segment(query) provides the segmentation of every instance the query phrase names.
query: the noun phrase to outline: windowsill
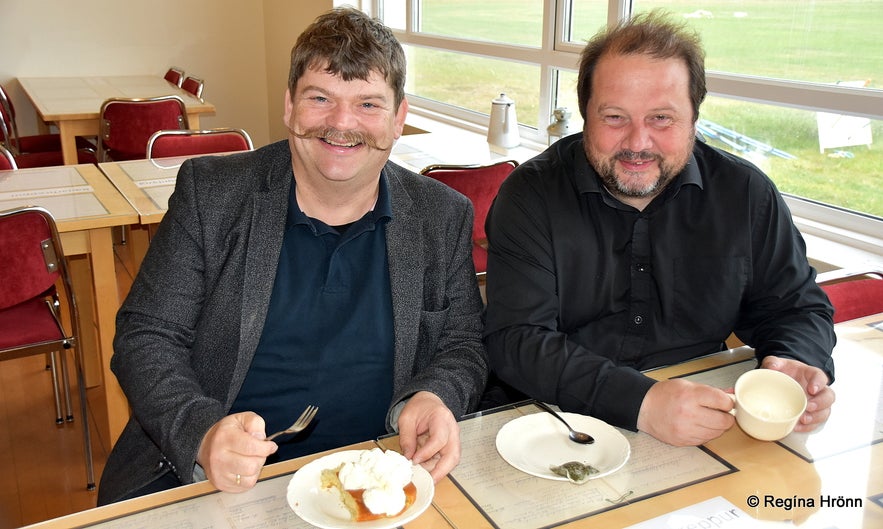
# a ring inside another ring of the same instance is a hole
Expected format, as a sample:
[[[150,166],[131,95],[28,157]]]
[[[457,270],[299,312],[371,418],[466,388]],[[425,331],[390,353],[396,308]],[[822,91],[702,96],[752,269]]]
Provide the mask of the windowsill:
[[[812,264],[820,272],[841,268],[883,267],[883,221],[849,213],[786,196],[785,199],[791,209],[795,224],[805,239],[807,247],[807,255]],[[486,142],[486,128],[475,124],[412,106],[407,119],[407,133],[423,133],[428,132],[445,134],[474,135],[474,142]],[[522,143],[517,149],[503,150],[499,154],[507,154],[521,162],[543,151],[548,146],[522,138]]]

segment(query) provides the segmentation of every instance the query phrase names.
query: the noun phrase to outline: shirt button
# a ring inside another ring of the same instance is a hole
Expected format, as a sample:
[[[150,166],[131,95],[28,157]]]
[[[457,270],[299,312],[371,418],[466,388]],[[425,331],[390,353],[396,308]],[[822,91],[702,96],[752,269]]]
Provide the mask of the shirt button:
[[[636,266],[636,270],[639,272],[647,272],[648,270],[648,266],[645,264],[637,264]]]
[[[644,321],[643,316],[639,315],[638,315],[634,317],[634,320],[633,320],[636,325],[641,325],[643,322]]]

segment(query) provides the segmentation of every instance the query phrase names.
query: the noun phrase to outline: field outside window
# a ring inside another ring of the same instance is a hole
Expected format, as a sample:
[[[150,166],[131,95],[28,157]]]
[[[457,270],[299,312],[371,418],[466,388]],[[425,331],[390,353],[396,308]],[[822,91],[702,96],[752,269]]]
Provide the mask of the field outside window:
[[[878,218],[883,217],[883,108],[876,108],[883,83],[883,70],[879,50],[879,28],[883,23],[883,0],[791,0],[782,2],[726,0],[708,1],[634,0],[636,13],[662,7],[700,32],[707,54],[706,65],[710,78],[743,75],[760,95],[747,96],[723,82],[701,108],[702,126],[718,132],[707,141],[753,161],[767,171],[781,191]],[[486,122],[491,100],[502,92],[514,99],[523,134],[541,138],[555,106],[568,106],[576,129],[582,126],[574,92],[578,54],[585,41],[606,23],[609,1],[571,0],[560,4],[566,8],[559,16],[555,1],[544,15],[542,0],[479,1],[469,0],[412,0],[415,23],[409,26],[405,17],[406,0],[384,0],[381,5],[387,21],[394,20],[407,47],[409,65],[407,93],[449,106],[453,114],[465,110],[476,123]],[[837,94],[815,96],[811,102],[798,105],[764,96],[764,79],[819,83],[805,92],[816,95],[818,86],[860,86],[859,94],[869,94],[866,115],[853,115],[835,110]],[[565,28],[555,28],[557,18],[569,23]]]

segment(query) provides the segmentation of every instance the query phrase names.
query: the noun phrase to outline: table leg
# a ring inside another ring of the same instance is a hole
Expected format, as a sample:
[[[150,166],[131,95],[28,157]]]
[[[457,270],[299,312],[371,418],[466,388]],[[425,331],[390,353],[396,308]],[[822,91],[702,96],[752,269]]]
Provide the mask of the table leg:
[[[107,405],[109,438],[111,445],[117,440],[129,418],[130,413],[128,402],[116,378],[110,370],[110,360],[113,350],[113,339],[115,332],[115,319],[120,303],[115,267],[111,227],[99,229],[90,230],[91,260],[96,301],[96,315],[100,346],[105,398]]]
[[[149,226],[138,224],[130,227],[127,245],[133,267],[133,273],[137,273],[145,255],[150,241],[151,234]]]
[[[98,132],[98,119],[75,119],[73,120],[61,120],[56,123],[58,127],[61,140],[64,164],[69,165],[77,164],[78,160],[76,142],[76,136],[95,136]]]
[[[74,134],[70,122],[64,121],[60,121],[58,124],[63,156],[64,165],[73,165],[78,163],[75,135]]]
[[[101,437],[112,444],[120,434],[130,414],[127,400],[109,366],[112,353],[116,313],[120,305],[120,297],[116,278],[111,227],[63,233],[62,237],[69,270],[72,278],[82,328],[78,346],[82,350],[87,388],[95,388],[107,409],[108,422],[99,424]]]

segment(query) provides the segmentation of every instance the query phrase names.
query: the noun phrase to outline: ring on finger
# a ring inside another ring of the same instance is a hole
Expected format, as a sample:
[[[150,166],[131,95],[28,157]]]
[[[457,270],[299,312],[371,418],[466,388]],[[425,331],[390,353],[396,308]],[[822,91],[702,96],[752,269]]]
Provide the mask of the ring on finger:
[[[236,474],[235,477],[235,483],[238,487],[241,483],[241,476],[240,474]]]

